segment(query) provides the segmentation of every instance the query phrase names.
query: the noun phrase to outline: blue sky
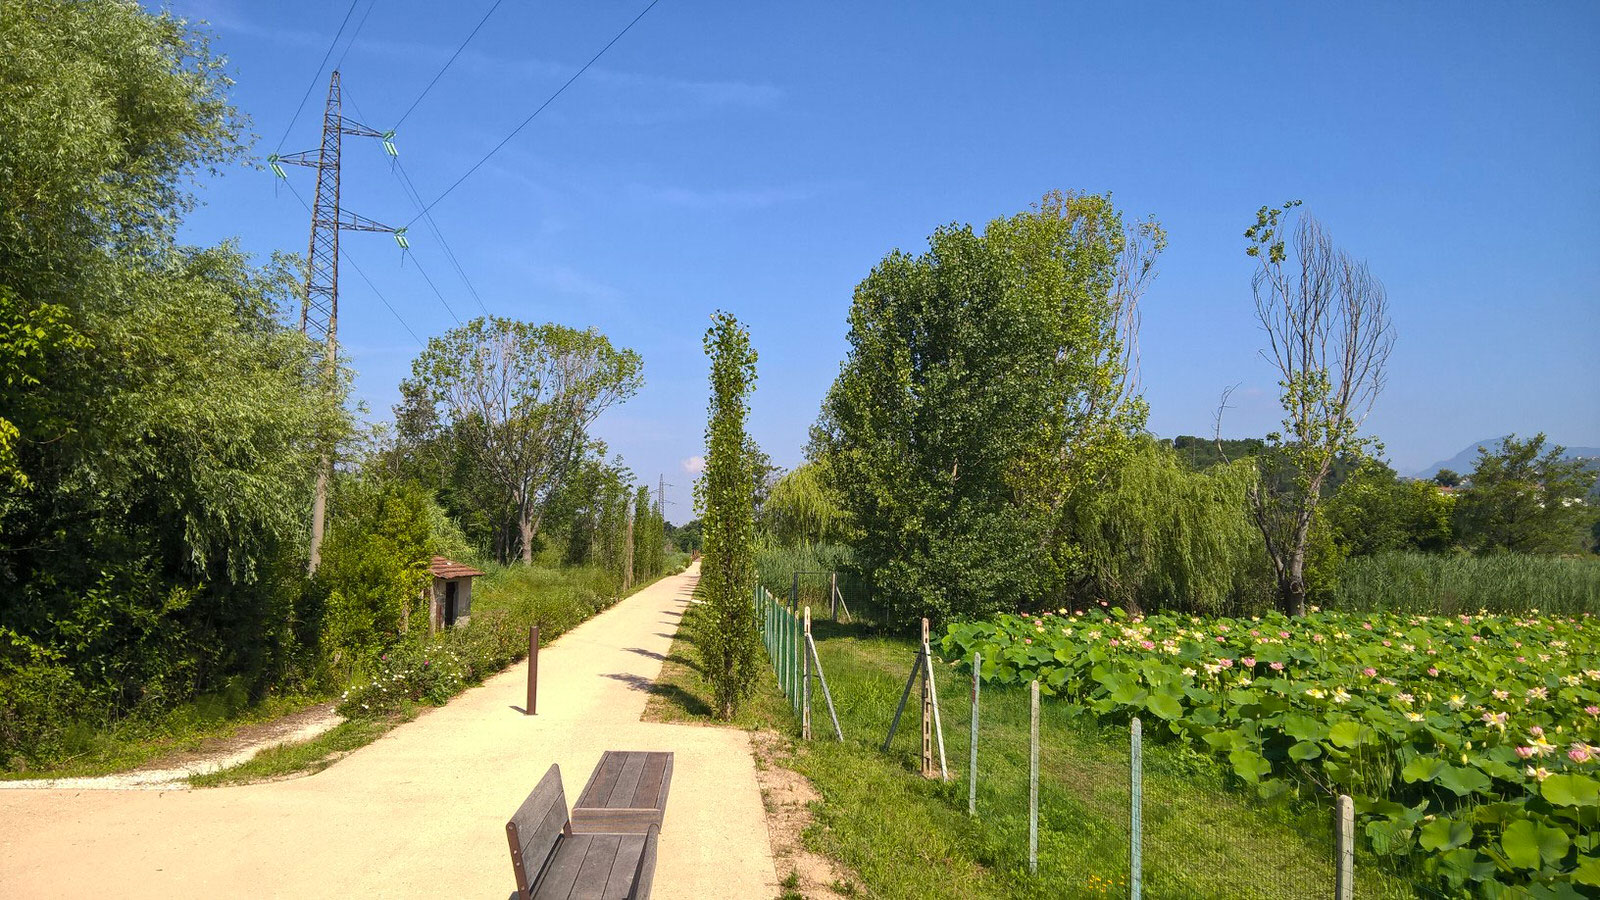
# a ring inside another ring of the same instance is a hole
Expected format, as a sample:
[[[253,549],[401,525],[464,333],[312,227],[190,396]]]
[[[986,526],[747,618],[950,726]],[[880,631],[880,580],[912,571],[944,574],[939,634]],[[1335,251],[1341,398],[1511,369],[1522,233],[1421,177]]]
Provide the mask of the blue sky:
[[[666,473],[674,521],[690,517],[688,460],[702,453],[706,367],[699,342],[711,309],[728,308],[748,323],[761,360],[750,430],[779,464],[794,465],[845,350],[845,318],[853,286],[892,248],[916,250],[939,223],[982,222],[1023,209],[1051,188],[1110,191],[1128,214],[1157,216],[1171,241],[1144,305],[1140,373],[1156,434],[1208,433],[1220,391],[1240,383],[1224,431],[1256,435],[1277,426],[1275,377],[1259,356],[1242,232],[1260,205],[1298,198],[1387,284],[1398,336],[1387,388],[1367,423],[1405,473],[1495,434],[1544,431],[1565,444],[1600,445],[1600,8],[1600,3],[1226,4],[717,3],[663,0],[625,38],[478,172],[432,210],[485,307],[495,315],[596,327],[645,356],[647,387],[597,428],[645,481]],[[506,2],[399,130],[404,168],[425,198],[433,198],[522,120],[641,9],[645,2],[532,3]],[[232,98],[253,120],[260,156],[275,150],[348,4],[171,0],[176,14],[210,21],[237,82]],[[383,130],[400,117],[490,4],[375,2],[353,45],[338,47],[350,116]],[[343,245],[411,330],[423,340],[456,324],[420,275],[427,272],[462,321],[481,311],[422,222],[415,224],[407,260],[388,236],[346,232]],[[266,171],[240,167],[207,182],[185,236],[196,243],[235,238],[250,252],[305,251],[307,213]],[[345,269],[339,334],[372,417],[386,417],[419,345],[362,279]],[[345,139],[344,207],[394,225],[417,215],[377,143]],[[323,71],[282,150],[314,148],[327,76]],[[302,196],[311,195],[310,170],[288,170]]]

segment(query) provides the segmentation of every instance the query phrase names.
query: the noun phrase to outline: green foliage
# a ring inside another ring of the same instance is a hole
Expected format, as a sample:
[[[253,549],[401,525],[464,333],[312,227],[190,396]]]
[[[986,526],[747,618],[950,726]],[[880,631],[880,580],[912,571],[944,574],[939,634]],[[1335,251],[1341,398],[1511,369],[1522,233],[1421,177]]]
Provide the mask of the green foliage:
[[[304,654],[297,622],[313,459],[348,427],[339,398],[308,389],[310,346],[278,317],[293,295],[299,267],[289,258],[258,266],[233,247],[187,248],[175,240],[183,215],[194,203],[185,183],[192,173],[239,157],[242,122],[226,101],[223,63],[183,21],[110,0],[74,3],[18,0],[0,23],[0,286],[0,396],[4,410],[0,440],[0,625],[31,649],[0,665],[0,698],[25,698],[33,721],[59,723],[0,737],[0,757],[44,758],[59,728],[102,725],[132,714],[150,719],[198,694],[240,684],[251,698],[299,677]]]
[[[1153,221],[1127,226],[1107,196],[1051,193],[1033,210],[991,222],[981,235],[969,226],[943,226],[930,237],[928,251],[918,257],[897,251],[886,256],[856,289],[849,318],[849,355],[824,404],[812,456],[826,459],[843,503],[863,535],[855,545],[861,569],[901,622],[927,615],[971,614],[1061,595],[1072,562],[1059,530],[1066,501],[1114,467],[1145,415],[1142,403],[1128,394],[1128,355],[1137,296],[1150,276],[1165,237]]]
[[[703,512],[704,552],[699,589],[708,613],[696,641],[706,671],[714,689],[717,714],[730,719],[751,690],[760,669],[760,645],[751,598],[756,585],[754,558],[756,480],[745,430],[749,396],[756,377],[756,357],[746,329],[729,313],[717,312],[703,342],[711,364],[706,466],[698,491]]]
[[[641,359],[635,351],[616,348],[595,329],[581,331],[556,324],[538,325],[494,317],[481,317],[434,339],[412,364],[412,377],[401,386],[405,400],[400,410],[401,454],[445,477],[457,472],[470,487],[469,496],[500,533],[494,549],[502,562],[516,556],[531,565],[538,535],[551,498],[582,459],[589,442],[586,429],[602,411],[633,396],[642,384]]]
[[[1428,481],[1400,481],[1390,467],[1368,459],[1328,499],[1322,511],[1323,521],[1343,556],[1367,556],[1386,551],[1409,550],[1434,552],[1448,550],[1452,541],[1451,518],[1453,500]]]
[[[781,544],[825,544],[848,540],[854,533],[849,517],[826,469],[828,465],[825,458],[806,463],[779,478],[773,485],[761,510],[761,526],[771,538]]]
[[[323,560],[313,581],[313,594],[322,598],[320,621],[316,622],[323,660],[342,676],[367,665],[382,652],[393,647],[409,630],[414,616],[419,634],[427,631],[424,591],[432,584],[428,569],[430,557],[461,549],[459,534],[422,486],[410,481],[390,481],[369,474],[341,480],[332,501],[332,523],[323,551]]]
[[[1066,532],[1076,548],[1080,585],[1072,597],[1077,603],[1108,599],[1132,611],[1164,609],[1200,613],[1258,609],[1271,578],[1258,534],[1248,512],[1248,493],[1258,479],[1255,461],[1247,459],[1196,472],[1184,465],[1171,448],[1144,438],[1094,492],[1087,492],[1068,505]]]
[[[1484,611],[1502,614],[1527,614],[1537,612],[1565,615],[1600,615],[1600,560],[1589,558],[1556,558],[1506,553],[1483,556],[1386,551],[1373,556],[1349,558],[1339,565],[1336,587],[1326,595],[1325,606],[1339,610],[1454,614]]]
[[[982,652],[982,678],[1006,685],[1040,679],[1041,691],[1085,712],[1119,721],[1136,714],[1171,737],[1224,758],[1236,777],[1265,797],[1300,790],[1314,796],[1350,793],[1369,849],[1380,854],[1411,855],[1418,870],[1441,888],[1487,892],[1531,885],[1553,887],[1571,881],[1600,821],[1600,746],[1600,629],[1590,617],[1431,616],[1318,612],[1298,618],[1205,619],[1173,616],[1129,617],[1120,610],[1000,617],[997,621],[951,625],[943,642],[944,652],[968,659]]]
[[[1589,549],[1589,532],[1597,514],[1584,500],[1595,478],[1583,460],[1565,460],[1562,446],[1547,447],[1544,433],[1522,442],[1509,435],[1495,451],[1482,448],[1468,488],[1461,492],[1456,505],[1454,522],[1463,545],[1478,552],[1509,552],[1544,554],[1582,552]]]

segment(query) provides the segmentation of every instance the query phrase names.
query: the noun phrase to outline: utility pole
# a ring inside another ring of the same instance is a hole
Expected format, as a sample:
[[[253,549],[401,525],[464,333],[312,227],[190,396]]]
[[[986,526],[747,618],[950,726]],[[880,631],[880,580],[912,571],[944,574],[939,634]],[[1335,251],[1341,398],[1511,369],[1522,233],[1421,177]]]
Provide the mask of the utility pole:
[[[657,514],[663,523],[665,523],[665,487],[671,486],[664,479],[664,472],[659,477],[657,492],[656,507]]]
[[[319,347],[316,358],[326,390],[333,391],[337,383],[337,344],[339,235],[342,230],[392,233],[403,250],[407,245],[404,228],[394,228],[340,209],[341,146],[343,135],[380,138],[390,156],[398,155],[392,142],[393,132],[381,132],[343,117],[340,73],[335,69],[331,75],[319,150],[268,156],[269,165],[278,177],[287,177],[280,165],[287,164],[315,168],[317,173],[309,243],[307,278],[299,329]],[[332,447],[323,447],[316,475],[308,572],[314,574],[320,563],[320,551],[325,531],[327,499],[332,467]]]

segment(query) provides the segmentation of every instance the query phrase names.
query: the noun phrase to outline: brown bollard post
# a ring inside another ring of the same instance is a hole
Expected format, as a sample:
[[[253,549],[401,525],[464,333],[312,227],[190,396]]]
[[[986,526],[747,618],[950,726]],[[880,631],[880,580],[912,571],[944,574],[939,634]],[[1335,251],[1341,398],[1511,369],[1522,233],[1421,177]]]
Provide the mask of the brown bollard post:
[[[525,715],[536,715],[538,668],[539,632],[538,625],[530,626],[529,639],[528,673]]]

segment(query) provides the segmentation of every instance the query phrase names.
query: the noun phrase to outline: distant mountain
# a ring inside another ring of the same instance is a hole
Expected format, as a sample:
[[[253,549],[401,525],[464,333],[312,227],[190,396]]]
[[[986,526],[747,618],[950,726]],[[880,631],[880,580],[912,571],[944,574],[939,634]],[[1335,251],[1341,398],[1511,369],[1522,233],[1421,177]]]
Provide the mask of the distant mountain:
[[[1448,468],[1464,476],[1469,474],[1475,468],[1479,453],[1477,448],[1482,447],[1494,452],[1500,445],[1504,437],[1497,437],[1473,443],[1451,458],[1436,463],[1415,473],[1413,477],[1430,480],[1439,470]],[[1600,447],[1567,447],[1565,455],[1567,459],[1579,458],[1600,459]]]

